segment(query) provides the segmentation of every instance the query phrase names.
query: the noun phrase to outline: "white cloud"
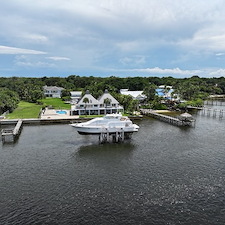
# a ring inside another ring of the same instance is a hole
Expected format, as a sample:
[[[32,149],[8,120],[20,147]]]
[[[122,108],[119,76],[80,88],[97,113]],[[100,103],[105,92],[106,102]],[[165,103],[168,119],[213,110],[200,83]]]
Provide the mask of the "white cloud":
[[[225,50],[225,28],[222,26],[217,25],[215,26],[210,26],[206,28],[200,30],[194,34],[193,38],[185,40],[182,40],[180,43],[183,47],[190,48],[197,50],[206,51],[216,52]]]
[[[224,78],[225,74],[225,69],[217,69],[213,70],[211,68],[209,74],[208,72],[209,75],[207,76],[212,77],[222,77],[223,76]]]
[[[216,56],[221,56],[225,55],[225,53],[221,53],[223,52],[219,53],[216,53]]]
[[[156,74],[167,75],[167,76],[172,75],[177,75],[186,76],[184,75],[190,76],[195,75],[203,72],[200,70],[182,70],[179,68],[167,69],[169,68],[163,69],[158,67],[154,67],[154,68],[137,69],[133,69],[133,71],[139,72],[152,74]]]
[[[27,49],[12,47],[4,46],[0,46],[0,54],[16,54],[14,55],[19,54],[35,54],[33,55],[42,54],[46,54],[46,52],[39,51],[35,50]]]
[[[49,63],[43,60],[43,58],[39,55],[16,55],[15,59],[14,60],[14,64],[17,66],[22,67],[27,69],[28,68],[56,68],[56,65],[53,63]]]
[[[225,69],[219,68],[204,68],[196,70],[183,70],[179,68],[171,68],[173,69],[168,68],[162,69],[164,68],[155,67],[154,68],[150,68],[136,69],[126,70],[129,71],[136,72],[140,73],[144,75],[156,75],[165,76],[184,77],[189,77],[197,75],[197,76],[204,77],[218,77],[225,76]]]
[[[120,59],[119,62],[123,64],[124,66],[129,65],[133,65],[131,66],[138,65],[142,65],[146,63],[146,61],[145,56],[140,55],[136,55],[132,57],[125,57]]]
[[[43,35],[38,34],[26,33],[27,34],[23,34],[22,33],[21,38],[27,39],[25,40],[28,41],[35,43],[46,43],[48,41],[48,37]]]
[[[36,62],[24,62],[20,61],[22,62],[17,62],[16,64],[17,66],[26,67],[41,68],[53,68],[57,66],[54,64],[52,64],[40,61]]]
[[[69,61],[72,59],[65,57],[59,57],[55,56],[53,57],[47,57],[45,58],[50,59],[56,61]]]

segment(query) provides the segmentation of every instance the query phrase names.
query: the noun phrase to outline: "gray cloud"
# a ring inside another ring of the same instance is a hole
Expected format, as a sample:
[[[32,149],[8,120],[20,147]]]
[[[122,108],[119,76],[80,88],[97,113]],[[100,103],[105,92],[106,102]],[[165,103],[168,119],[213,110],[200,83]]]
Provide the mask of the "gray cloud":
[[[223,0],[188,0],[142,0],[138,1],[130,0],[81,0],[48,0],[43,1],[13,0],[1,3],[0,14],[0,39],[1,43],[0,54],[48,54],[38,59],[34,57],[29,59],[29,63],[36,66],[39,62],[43,62],[47,59],[67,62],[66,68],[70,68],[71,73],[77,73],[94,68],[103,71],[114,67],[118,72],[132,67],[145,68],[169,68],[160,71],[169,72],[173,71],[184,75],[186,71],[195,71],[195,68],[203,68],[208,66],[207,60],[219,53],[225,51],[225,31],[224,26],[225,8]],[[64,65],[60,63],[61,70],[65,69]],[[170,68],[184,68],[179,70],[169,69]],[[10,61],[9,66],[14,62]],[[215,68],[219,70],[224,68]]]

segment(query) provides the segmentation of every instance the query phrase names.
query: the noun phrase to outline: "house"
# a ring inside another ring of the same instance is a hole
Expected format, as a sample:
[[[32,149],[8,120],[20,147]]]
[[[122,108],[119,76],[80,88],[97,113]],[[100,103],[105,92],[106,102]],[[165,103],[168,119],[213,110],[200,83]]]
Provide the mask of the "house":
[[[44,94],[46,97],[59,98],[61,98],[61,93],[64,88],[60,87],[52,86],[44,86],[43,88]]]
[[[131,97],[135,100],[142,101],[146,99],[146,97],[143,93],[143,91],[130,91],[127,89],[120,89],[120,94],[124,95],[128,95],[133,96]]]
[[[156,90],[157,95],[166,99],[172,99],[172,94],[174,90],[172,86],[160,85]]]
[[[71,98],[71,103],[73,104],[78,103],[79,99],[80,100],[82,96],[82,91],[72,91],[70,92]]]
[[[87,91],[86,93],[76,105],[71,106],[71,114],[74,115],[103,115],[107,114],[123,112],[123,107],[119,105],[119,102],[110,94],[109,94],[107,90],[106,90],[104,94],[98,99],[96,99]]]

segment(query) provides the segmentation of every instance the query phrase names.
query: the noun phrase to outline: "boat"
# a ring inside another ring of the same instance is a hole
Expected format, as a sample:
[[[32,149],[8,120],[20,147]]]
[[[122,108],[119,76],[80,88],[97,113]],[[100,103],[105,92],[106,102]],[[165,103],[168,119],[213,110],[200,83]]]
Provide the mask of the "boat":
[[[80,134],[103,134],[101,133],[115,134],[118,132],[122,132],[125,134],[131,134],[138,131],[139,127],[138,125],[132,123],[132,122],[127,116],[123,116],[120,114],[108,114],[103,117],[98,117],[83,123],[77,123],[71,124],[78,132]]]

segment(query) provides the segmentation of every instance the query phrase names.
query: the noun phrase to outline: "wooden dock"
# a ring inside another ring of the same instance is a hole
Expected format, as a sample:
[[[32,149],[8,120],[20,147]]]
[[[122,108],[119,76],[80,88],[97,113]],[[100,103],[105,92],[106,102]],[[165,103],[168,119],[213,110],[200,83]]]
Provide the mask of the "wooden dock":
[[[3,143],[8,142],[15,142],[15,141],[18,137],[20,135],[23,123],[24,122],[20,119],[19,121],[18,119],[16,126],[12,129],[2,129],[1,132],[2,141]]]
[[[191,106],[187,106],[187,109],[189,109],[202,110],[204,108],[202,107],[197,107]]]
[[[153,110],[149,109],[141,109],[141,113],[144,115],[150,116],[157,119],[162,121],[165,122],[169,123],[173,125],[180,126],[190,126],[195,125],[195,120],[193,119],[184,119],[173,117],[170,116],[157,113]]]
[[[224,97],[222,98],[215,98],[207,99],[204,103],[204,105],[210,105],[215,106],[213,105],[220,106],[225,106],[225,98]]]
[[[202,116],[203,115],[206,115],[210,117],[210,116],[214,116],[212,117],[217,118],[222,119],[225,113],[225,110],[221,109],[217,109],[213,108],[203,107],[201,111]]]

